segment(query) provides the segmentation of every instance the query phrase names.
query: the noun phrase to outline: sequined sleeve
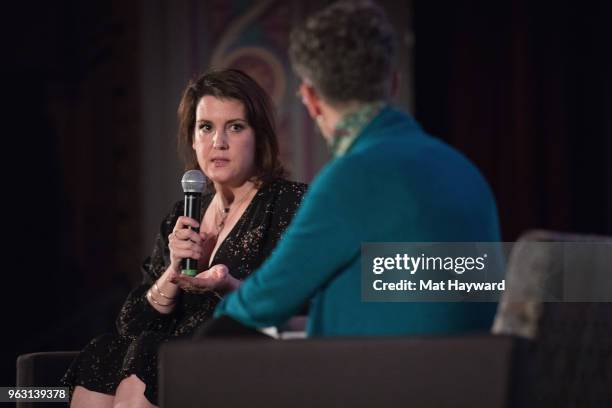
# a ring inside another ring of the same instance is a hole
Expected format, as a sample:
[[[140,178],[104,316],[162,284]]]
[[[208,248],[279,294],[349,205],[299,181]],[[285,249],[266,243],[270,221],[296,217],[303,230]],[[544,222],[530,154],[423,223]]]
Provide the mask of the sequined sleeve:
[[[151,286],[164,272],[169,264],[168,236],[176,221],[181,206],[179,201],[174,207],[170,214],[163,220],[151,255],[145,259],[142,265],[142,272],[143,278],[140,285],[131,291],[123,305],[116,322],[116,327],[120,335],[129,336],[138,336],[144,331],[165,331],[176,319],[174,314],[162,314],[152,307],[146,298],[146,293]]]

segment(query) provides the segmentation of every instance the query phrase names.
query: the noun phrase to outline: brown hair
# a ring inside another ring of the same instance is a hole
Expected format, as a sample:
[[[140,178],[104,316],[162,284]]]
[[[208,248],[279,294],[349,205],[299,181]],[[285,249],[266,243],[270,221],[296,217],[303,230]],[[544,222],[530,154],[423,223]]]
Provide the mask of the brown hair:
[[[183,94],[178,109],[178,150],[184,162],[186,170],[199,168],[197,157],[192,147],[194,135],[197,105],[203,96],[210,95],[220,99],[234,99],[242,102],[245,109],[246,119],[254,131],[255,139],[255,163],[256,171],[254,178],[261,183],[284,175],[285,171],[279,159],[279,150],[275,127],[274,111],[267,93],[249,76],[240,70],[232,69],[208,71],[195,80],[190,81]]]

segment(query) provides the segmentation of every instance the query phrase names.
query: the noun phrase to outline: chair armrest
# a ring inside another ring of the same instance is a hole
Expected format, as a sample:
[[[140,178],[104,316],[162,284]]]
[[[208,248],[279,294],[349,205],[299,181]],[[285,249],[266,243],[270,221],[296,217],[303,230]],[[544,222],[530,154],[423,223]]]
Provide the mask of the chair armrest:
[[[66,371],[73,360],[78,355],[78,351],[59,351],[55,352],[40,352],[21,355],[17,358],[17,373],[16,384],[23,387],[28,386],[60,386],[60,379]]]
[[[17,368],[16,385],[20,387],[56,387],[61,386],[60,380],[72,362],[79,352],[77,351],[57,351],[55,352],[40,352],[21,355],[17,358]],[[16,408],[38,408],[40,404],[32,402],[17,402]],[[59,408],[68,405],[55,403],[53,405]]]

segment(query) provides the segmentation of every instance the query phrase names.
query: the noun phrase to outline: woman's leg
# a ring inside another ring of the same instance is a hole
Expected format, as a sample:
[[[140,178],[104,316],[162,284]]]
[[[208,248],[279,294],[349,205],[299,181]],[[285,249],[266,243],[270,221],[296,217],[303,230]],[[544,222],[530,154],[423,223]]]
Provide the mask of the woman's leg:
[[[76,386],[74,390],[70,406],[72,408],[112,408],[113,406],[114,396],[89,390],[81,386]]]
[[[131,375],[120,382],[115,395],[113,408],[156,408],[156,406],[151,404],[144,395],[144,393],[146,386],[136,375]]]

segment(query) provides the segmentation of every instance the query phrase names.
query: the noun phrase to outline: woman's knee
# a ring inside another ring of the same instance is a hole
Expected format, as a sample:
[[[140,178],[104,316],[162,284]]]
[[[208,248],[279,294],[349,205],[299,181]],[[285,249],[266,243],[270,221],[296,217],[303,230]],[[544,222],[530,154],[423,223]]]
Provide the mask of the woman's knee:
[[[115,396],[113,408],[140,407],[144,408],[155,407],[146,398],[144,394],[146,386],[144,382],[139,377],[133,374],[119,382]]]
[[[73,393],[70,405],[71,408],[79,408],[83,407],[92,408],[110,408],[113,406],[114,396],[90,390],[82,386],[76,386]]]

